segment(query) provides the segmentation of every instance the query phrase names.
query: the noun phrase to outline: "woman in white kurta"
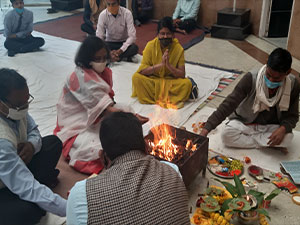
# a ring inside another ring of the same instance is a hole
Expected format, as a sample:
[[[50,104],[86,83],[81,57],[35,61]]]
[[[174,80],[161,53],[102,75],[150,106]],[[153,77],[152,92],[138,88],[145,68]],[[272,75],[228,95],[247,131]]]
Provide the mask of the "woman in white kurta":
[[[75,59],[76,69],[67,79],[62,91],[57,107],[57,126],[54,132],[64,143],[63,150],[63,156],[68,160],[70,165],[79,171],[87,174],[98,173],[102,170],[103,164],[99,157],[102,151],[102,147],[99,138],[99,133],[101,121],[104,115],[116,111],[121,111],[120,107],[116,106],[113,99],[114,93],[112,89],[113,84],[112,79],[112,71],[106,66],[109,59],[109,50],[103,41],[97,37],[88,37],[82,44],[79,49]],[[125,111],[132,111],[129,109],[122,109]]]

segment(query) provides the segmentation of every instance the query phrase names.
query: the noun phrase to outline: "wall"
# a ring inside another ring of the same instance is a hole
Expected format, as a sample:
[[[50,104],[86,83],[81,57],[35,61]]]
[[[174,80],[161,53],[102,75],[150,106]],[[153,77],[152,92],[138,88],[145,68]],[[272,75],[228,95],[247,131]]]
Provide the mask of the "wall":
[[[299,30],[300,24],[300,1],[296,0],[294,0],[294,3],[292,15],[290,29],[289,33],[288,46],[287,48],[295,58],[300,59],[300,28]]]
[[[207,27],[211,27],[217,20],[217,11],[224,8],[232,7],[233,3],[233,0],[201,0],[200,10],[198,16],[198,23],[202,25]],[[258,35],[263,0],[237,0],[237,8],[247,8],[251,9],[250,19],[253,26],[253,34]],[[165,16],[172,16],[173,13],[176,6],[177,0],[154,0],[154,19],[159,19]]]

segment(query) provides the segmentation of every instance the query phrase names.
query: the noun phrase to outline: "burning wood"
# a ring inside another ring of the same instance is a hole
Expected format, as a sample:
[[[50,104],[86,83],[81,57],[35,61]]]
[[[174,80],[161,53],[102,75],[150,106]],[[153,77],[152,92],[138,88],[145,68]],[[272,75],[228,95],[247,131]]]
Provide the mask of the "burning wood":
[[[180,139],[176,137],[176,130],[174,129],[172,130],[170,126],[166,124],[162,124],[151,129],[153,135],[153,139],[147,139],[146,141],[150,148],[149,154],[153,155],[159,158],[172,162],[177,162],[181,160],[186,155],[190,156],[197,148],[197,144],[194,144],[192,140],[184,138]]]

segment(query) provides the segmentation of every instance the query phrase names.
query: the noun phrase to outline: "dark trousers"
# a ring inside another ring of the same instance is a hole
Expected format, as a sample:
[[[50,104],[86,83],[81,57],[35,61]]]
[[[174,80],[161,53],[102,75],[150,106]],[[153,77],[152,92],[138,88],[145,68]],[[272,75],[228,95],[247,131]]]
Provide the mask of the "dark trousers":
[[[120,0],[120,6],[127,8],[126,7],[126,0]]]
[[[2,188],[4,189],[0,189],[0,225],[32,225],[38,223],[42,217],[46,212],[37,205],[33,203],[27,201],[21,200],[18,196],[14,194],[7,188]],[[42,148],[40,152],[35,155],[32,160],[28,165],[28,167],[34,176],[39,182],[47,185],[51,183],[56,178],[58,174],[58,170],[55,169],[56,166],[62,151],[62,144],[60,140],[54,135],[50,135],[42,138]]]
[[[31,52],[38,49],[39,48],[44,45],[45,42],[43,38],[38,37],[34,37],[30,35],[25,38],[7,38],[5,42],[4,43],[5,48],[9,51],[13,51],[16,53],[24,53]]]
[[[85,32],[90,35],[93,35],[94,36],[96,31],[95,30],[92,25],[87,23],[83,23],[81,26],[81,30],[84,32]]]
[[[197,25],[196,21],[193,19],[189,19],[185,20],[181,22],[178,24],[180,29],[183,30],[184,30],[188,33],[195,29]]]
[[[138,52],[138,46],[135,44],[133,44],[129,46],[126,51],[122,53],[119,57],[121,59],[126,58],[130,58],[137,54]],[[116,50],[120,49],[123,44],[123,42],[106,42],[110,49],[111,50]]]
[[[145,23],[146,22],[151,18],[152,10],[143,10],[139,11],[138,8],[138,0],[132,0],[132,10],[133,18],[134,20],[138,20],[142,23]]]

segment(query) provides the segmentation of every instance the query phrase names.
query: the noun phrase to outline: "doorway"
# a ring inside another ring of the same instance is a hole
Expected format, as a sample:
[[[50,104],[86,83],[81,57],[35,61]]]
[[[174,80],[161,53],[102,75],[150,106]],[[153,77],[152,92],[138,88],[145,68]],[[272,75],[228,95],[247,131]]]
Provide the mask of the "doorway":
[[[293,5],[294,0],[264,0],[261,19],[260,29],[259,36],[269,42],[278,47],[287,48],[287,43],[291,18]]]

